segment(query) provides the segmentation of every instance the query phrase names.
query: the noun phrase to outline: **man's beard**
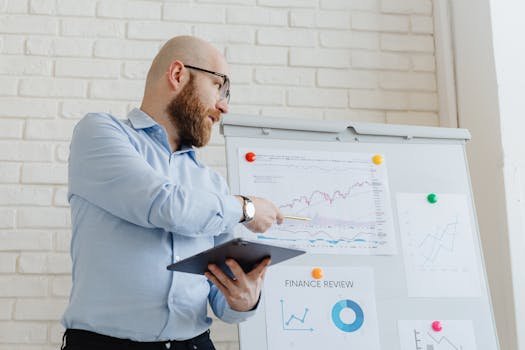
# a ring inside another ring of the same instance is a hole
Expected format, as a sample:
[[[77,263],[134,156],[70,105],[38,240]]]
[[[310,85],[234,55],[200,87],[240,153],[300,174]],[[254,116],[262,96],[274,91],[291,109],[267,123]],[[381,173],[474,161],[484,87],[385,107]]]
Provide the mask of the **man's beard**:
[[[189,145],[197,147],[201,147],[205,145],[209,142],[211,135],[211,127],[208,118],[208,110],[201,102],[197,95],[193,79],[191,79],[181,92],[167,105],[167,112],[170,117],[170,120],[177,130],[180,145]]]

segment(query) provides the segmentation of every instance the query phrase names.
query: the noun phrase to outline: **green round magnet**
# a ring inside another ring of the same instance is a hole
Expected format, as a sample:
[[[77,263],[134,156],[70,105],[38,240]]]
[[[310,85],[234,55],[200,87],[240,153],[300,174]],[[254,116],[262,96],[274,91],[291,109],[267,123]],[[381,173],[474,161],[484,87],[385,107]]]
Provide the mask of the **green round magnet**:
[[[427,199],[429,203],[433,204],[437,202],[438,200],[438,198],[436,194],[435,193],[431,193],[427,195]]]

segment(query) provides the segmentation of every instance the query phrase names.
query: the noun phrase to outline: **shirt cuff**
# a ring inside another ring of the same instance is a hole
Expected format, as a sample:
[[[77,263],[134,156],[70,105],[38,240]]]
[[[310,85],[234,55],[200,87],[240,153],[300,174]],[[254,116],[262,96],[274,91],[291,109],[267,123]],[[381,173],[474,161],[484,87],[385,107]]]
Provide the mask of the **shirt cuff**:
[[[236,311],[234,310],[226,303],[222,317],[220,317],[221,320],[227,323],[239,323],[245,321],[256,313],[259,302],[258,302],[254,308],[248,311],[240,312],[242,311]]]
[[[233,229],[239,222],[243,214],[241,206],[238,199],[234,196],[226,196],[223,202],[223,212],[224,216],[225,224],[227,231],[233,230]]]

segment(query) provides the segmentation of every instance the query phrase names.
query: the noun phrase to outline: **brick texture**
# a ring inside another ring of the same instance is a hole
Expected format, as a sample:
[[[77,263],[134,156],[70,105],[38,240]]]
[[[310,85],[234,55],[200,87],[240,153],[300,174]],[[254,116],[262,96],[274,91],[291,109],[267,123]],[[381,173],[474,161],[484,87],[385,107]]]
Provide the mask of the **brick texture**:
[[[151,60],[165,40],[175,35],[190,34],[209,40],[223,51],[230,64],[232,87],[230,112],[322,120],[349,120],[428,125],[439,125],[434,44],[434,22],[431,0],[37,0],[0,0],[0,161],[0,350],[57,350],[63,330],[58,321],[66,305],[71,285],[69,247],[71,237],[69,209],[67,199],[67,163],[71,133],[76,122],[87,112],[106,111],[122,117],[142,98],[145,77]],[[210,146],[198,152],[203,160],[222,174],[226,174],[224,139],[215,127]],[[218,350],[238,350],[237,326],[215,322],[212,329]]]

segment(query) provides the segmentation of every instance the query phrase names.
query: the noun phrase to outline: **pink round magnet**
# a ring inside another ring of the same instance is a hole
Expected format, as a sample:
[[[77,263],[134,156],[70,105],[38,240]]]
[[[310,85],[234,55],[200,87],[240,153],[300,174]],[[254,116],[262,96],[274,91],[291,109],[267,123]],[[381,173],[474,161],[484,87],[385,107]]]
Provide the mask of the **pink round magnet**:
[[[442,329],[442,325],[440,321],[436,321],[432,322],[432,329],[437,332],[440,332]]]

